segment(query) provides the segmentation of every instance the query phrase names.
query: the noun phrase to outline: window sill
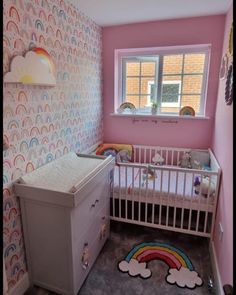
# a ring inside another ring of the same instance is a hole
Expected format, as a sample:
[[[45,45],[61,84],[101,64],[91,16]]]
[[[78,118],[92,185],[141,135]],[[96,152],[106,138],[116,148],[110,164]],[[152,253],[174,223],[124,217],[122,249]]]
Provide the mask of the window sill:
[[[211,118],[207,116],[202,116],[198,115],[194,116],[183,116],[167,114],[156,114],[158,115],[147,114],[135,113],[137,114],[125,113],[112,113],[109,115],[116,117],[136,118],[144,118],[149,119],[147,118],[154,119],[164,119],[185,120],[208,120]]]

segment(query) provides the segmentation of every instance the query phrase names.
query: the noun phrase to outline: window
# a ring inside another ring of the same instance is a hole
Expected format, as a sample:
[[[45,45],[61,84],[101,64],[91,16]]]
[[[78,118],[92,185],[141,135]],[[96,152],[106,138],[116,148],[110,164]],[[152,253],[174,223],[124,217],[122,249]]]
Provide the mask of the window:
[[[194,108],[196,115],[205,115],[206,90],[210,49],[210,45],[196,45],[191,46],[138,49],[116,50],[115,54],[116,58],[116,72],[115,91],[116,107],[125,102],[129,102],[133,103],[140,113],[150,113],[151,105],[152,102],[157,102],[159,106],[159,114],[178,114],[180,110],[183,106],[190,106]]]

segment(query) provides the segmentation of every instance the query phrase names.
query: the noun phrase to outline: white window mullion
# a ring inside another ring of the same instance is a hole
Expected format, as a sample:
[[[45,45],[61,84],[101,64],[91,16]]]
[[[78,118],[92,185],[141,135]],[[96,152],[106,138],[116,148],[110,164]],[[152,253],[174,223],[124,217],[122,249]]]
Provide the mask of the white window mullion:
[[[157,101],[160,106],[160,113],[161,111],[161,107],[162,99],[161,101],[162,85],[162,81],[163,65],[163,56],[159,56],[158,65],[157,83]]]
[[[142,62],[138,62],[140,63],[139,70],[139,95],[138,93],[139,97],[139,110],[141,107],[141,72]]]
[[[182,106],[182,102],[183,90],[183,82],[184,72],[184,68],[185,54],[183,54],[182,64],[181,79],[181,83],[180,98],[180,108]]]

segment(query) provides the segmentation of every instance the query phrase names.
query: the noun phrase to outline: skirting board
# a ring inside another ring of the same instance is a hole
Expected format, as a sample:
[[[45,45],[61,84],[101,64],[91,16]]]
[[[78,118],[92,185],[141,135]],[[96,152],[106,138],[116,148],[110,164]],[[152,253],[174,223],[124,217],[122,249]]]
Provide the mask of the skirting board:
[[[214,242],[211,240],[209,244],[209,249],[211,261],[212,269],[213,269],[214,281],[214,285],[216,293],[216,295],[222,295],[226,294],[224,293],[221,281],[218,264],[215,251]]]
[[[13,288],[8,291],[8,294],[11,295],[23,295],[30,286],[29,278],[28,273],[27,271],[23,276],[21,280],[17,282],[17,283]]]

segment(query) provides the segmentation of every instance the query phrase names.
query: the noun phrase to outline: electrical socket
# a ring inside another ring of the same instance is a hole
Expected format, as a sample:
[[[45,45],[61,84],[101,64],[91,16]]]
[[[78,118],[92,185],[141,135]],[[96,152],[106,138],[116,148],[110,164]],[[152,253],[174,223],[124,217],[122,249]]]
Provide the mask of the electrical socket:
[[[223,235],[223,228],[221,223],[219,222],[218,227],[218,231],[219,239],[221,242]]]

